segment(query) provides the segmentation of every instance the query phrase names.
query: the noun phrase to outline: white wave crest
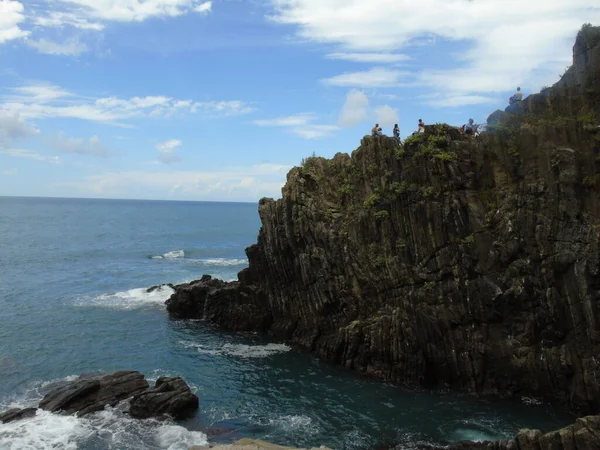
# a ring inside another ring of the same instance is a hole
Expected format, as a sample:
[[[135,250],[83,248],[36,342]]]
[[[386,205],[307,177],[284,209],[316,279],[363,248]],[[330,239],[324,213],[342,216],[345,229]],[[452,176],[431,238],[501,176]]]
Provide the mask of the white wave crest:
[[[180,341],[180,344],[188,348],[195,348],[200,354],[233,356],[243,358],[261,358],[271,356],[275,354],[289,351],[292,348],[287,345],[271,343],[264,345],[227,344],[225,344],[218,348],[211,348],[204,345],[186,341]]]
[[[213,266],[226,267],[233,266],[248,265],[248,259],[238,259],[232,258],[234,259],[220,258],[213,258],[209,259],[198,259],[190,260],[197,264],[205,266]]]
[[[53,414],[39,409],[35,417],[5,424],[0,427],[0,448],[4,450],[46,450],[55,449],[74,450],[80,448],[104,448],[108,447],[129,450],[143,448],[147,450],[185,450],[194,445],[208,445],[207,436],[200,432],[193,432],[172,423],[161,422],[154,420],[138,420],[128,417],[118,408],[110,408],[83,418]]]
[[[530,406],[535,406],[542,405],[543,403],[541,400],[533,397],[522,397],[521,400],[523,404]]]
[[[309,417],[305,415],[286,415],[279,417],[269,419],[270,426],[271,425],[280,427],[287,432],[302,431],[307,434],[315,434],[319,432],[319,427],[313,423],[313,420]]]
[[[132,289],[127,291],[101,295],[93,298],[82,299],[76,303],[76,306],[93,306],[104,307],[114,309],[134,309],[144,307],[150,305],[164,305],[164,302],[170,298],[174,291],[171,287],[164,285],[148,293],[146,288],[140,288]]]
[[[174,250],[161,255],[156,256],[152,256],[151,259],[171,259],[184,258],[185,254],[184,250]]]
[[[5,424],[0,427],[0,448],[7,450],[18,450],[31,449],[40,450],[53,449],[76,450],[80,442],[89,436],[91,432],[84,422],[73,416],[63,416],[50,413],[46,411],[38,410],[35,417]]]

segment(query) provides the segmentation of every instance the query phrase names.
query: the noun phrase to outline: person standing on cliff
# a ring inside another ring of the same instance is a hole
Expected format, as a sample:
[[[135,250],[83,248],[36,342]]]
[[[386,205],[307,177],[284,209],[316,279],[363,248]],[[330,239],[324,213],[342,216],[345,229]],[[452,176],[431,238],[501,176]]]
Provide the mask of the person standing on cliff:
[[[393,129],[393,135],[395,139],[396,139],[399,144],[401,144],[400,133],[399,127],[396,123]]]
[[[371,136],[377,136],[379,132],[379,125],[378,122],[373,128],[372,127]]]
[[[423,119],[419,119],[418,124],[418,133],[424,133],[425,131],[425,126],[422,120]]]

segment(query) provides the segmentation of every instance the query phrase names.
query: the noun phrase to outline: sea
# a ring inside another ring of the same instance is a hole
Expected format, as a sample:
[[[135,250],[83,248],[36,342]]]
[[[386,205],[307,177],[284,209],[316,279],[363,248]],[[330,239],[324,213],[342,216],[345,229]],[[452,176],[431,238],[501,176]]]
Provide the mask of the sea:
[[[45,449],[159,449],[184,450],[190,446],[232,442],[247,437],[300,447],[327,446],[333,449],[409,449],[426,442],[445,444],[458,440],[493,440],[513,437],[519,428],[537,428],[547,431],[569,424],[574,418],[534,398],[507,400],[477,398],[459,393],[413,389],[362,377],[356,373],[324,362],[287,342],[253,333],[228,333],[202,321],[170,319],[163,304],[172,293],[171,288],[146,292],[151,285],[188,282],[207,274],[231,281],[248,264],[244,249],[255,242],[260,226],[257,204],[157,201],[0,197],[0,409],[34,406],[51,387],[85,373],[108,373],[119,370],[140,370],[150,381],[162,376],[182,376],[201,399],[197,416],[183,422],[130,419],[120,405],[84,418],[52,414],[39,410],[34,418],[0,425],[0,450]]]

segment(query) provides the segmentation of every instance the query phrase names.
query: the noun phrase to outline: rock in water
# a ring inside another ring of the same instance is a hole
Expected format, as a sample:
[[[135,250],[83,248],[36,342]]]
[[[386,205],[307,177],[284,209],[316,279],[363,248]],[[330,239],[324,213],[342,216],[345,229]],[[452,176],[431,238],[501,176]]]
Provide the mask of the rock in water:
[[[600,416],[589,416],[578,419],[574,424],[560,430],[544,434],[540,431],[524,429],[519,432],[515,439],[490,442],[481,442],[461,441],[448,446],[438,446],[420,445],[418,449],[427,450],[596,450],[600,449]]]
[[[107,405],[112,406],[147,389],[149,386],[142,373],[134,371],[121,371],[107,376],[83,378],[53,390],[46,395],[39,404],[40,409],[67,414],[77,413],[78,416],[83,416],[92,412],[103,410]]]
[[[191,392],[189,387],[182,378],[178,377],[171,378],[167,377],[161,377],[156,382],[155,387],[133,397],[129,412],[132,417],[143,418],[169,416],[175,419],[181,419],[186,417],[196,410],[199,405],[199,400],[197,396]]]
[[[532,95],[521,101],[522,114],[495,113],[493,134],[470,139],[443,125],[427,126],[424,134],[408,138],[401,148],[394,139],[365,137],[351,156],[339,153],[330,160],[314,156],[289,172],[280,200],[262,199],[258,206],[262,224],[257,243],[247,249],[249,266],[233,284],[208,279],[178,287],[166,305],[173,316],[203,319],[233,330],[265,330],[309,349],[326,360],[390,381],[487,393],[529,396],[560,402],[588,414],[598,413],[600,406],[600,328],[600,170],[597,133],[585,130],[584,125],[597,124],[600,117],[600,29],[596,28],[591,39],[580,35],[574,48],[573,67],[543,95]]]
[[[0,423],[7,423],[18,420],[35,416],[37,409],[33,408],[20,409],[14,408],[16,409],[11,409],[3,413],[0,413]]]
[[[149,385],[142,374],[136,371],[119,371],[110,375],[102,376],[87,375],[52,390],[46,394],[39,404],[39,408],[52,412],[57,412],[68,415],[73,414],[81,416],[102,410],[107,406],[114,406],[121,401],[131,398],[129,414],[135,418],[164,417],[169,416],[175,419],[184,418],[198,408],[199,400],[182,378],[159,378],[154,388],[149,390]],[[7,422],[33,416],[36,411],[35,407],[22,410],[12,409],[0,414],[0,422]]]

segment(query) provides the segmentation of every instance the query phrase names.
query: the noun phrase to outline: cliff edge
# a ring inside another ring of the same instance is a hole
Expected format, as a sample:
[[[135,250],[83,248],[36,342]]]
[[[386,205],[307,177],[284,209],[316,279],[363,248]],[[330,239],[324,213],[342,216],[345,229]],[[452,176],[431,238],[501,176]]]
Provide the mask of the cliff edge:
[[[450,387],[474,392],[533,396],[561,402],[584,413],[597,413],[600,409],[600,209],[600,28],[584,27],[577,37],[572,66],[554,86],[524,100],[514,115],[498,111],[490,116],[488,133],[474,140],[445,125],[427,126],[425,134],[408,138],[402,148],[390,137],[365,138],[351,156],[339,153],[331,160],[313,156],[289,172],[281,200],[261,199],[259,209],[262,224],[257,243],[246,249],[250,266],[239,274],[239,282],[227,283],[209,277],[180,287],[167,303],[169,312],[176,317],[201,318],[232,330],[259,330],[280,335],[310,350],[327,360],[385,380],[431,387]]]

